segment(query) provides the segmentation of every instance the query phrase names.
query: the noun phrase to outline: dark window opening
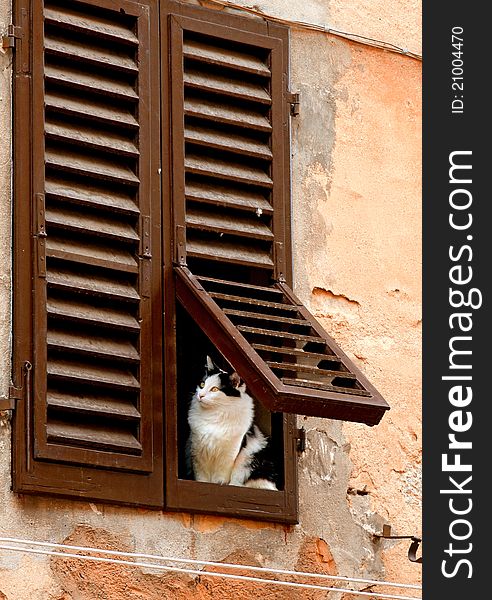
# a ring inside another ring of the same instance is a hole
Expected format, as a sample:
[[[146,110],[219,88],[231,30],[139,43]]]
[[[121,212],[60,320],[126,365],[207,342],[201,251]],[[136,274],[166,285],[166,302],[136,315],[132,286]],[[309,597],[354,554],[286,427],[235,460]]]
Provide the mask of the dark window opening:
[[[177,415],[178,475],[180,479],[191,479],[185,451],[189,434],[188,413],[191,397],[195,393],[197,384],[203,376],[206,356],[210,356],[216,365],[230,374],[236,369],[217,351],[215,346],[201,330],[195,321],[191,319],[184,309],[178,305],[176,313],[177,371],[177,396],[178,408]],[[259,427],[263,434],[270,437],[275,459],[275,471],[279,477],[277,486],[279,490],[283,490],[284,472],[284,457],[285,449],[283,435],[282,414],[273,414],[260,403],[253,398],[255,415],[254,422]]]

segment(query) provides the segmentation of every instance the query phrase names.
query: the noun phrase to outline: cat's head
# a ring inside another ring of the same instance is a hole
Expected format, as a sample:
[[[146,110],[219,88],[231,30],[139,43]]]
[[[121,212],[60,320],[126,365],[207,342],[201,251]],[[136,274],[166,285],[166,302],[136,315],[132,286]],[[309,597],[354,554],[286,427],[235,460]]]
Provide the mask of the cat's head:
[[[245,385],[236,372],[228,373],[215,365],[209,355],[207,357],[204,376],[197,386],[195,397],[201,406],[206,407],[231,405],[231,401],[241,397],[241,393],[245,391]]]

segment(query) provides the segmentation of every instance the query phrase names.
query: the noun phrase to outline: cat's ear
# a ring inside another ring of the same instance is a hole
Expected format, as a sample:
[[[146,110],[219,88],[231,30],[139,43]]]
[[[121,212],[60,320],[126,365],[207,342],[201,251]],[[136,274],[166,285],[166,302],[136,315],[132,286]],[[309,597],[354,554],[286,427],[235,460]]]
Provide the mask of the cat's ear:
[[[237,389],[241,386],[242,382],[240,377],[237,372],[233,372],[230,376],[230,381],[232,386]]]
[[[207,371],[212,371],[216,370],[216,367],[213,362],[211,358],[207,354],[206,360],[206,364],[205,366]]]

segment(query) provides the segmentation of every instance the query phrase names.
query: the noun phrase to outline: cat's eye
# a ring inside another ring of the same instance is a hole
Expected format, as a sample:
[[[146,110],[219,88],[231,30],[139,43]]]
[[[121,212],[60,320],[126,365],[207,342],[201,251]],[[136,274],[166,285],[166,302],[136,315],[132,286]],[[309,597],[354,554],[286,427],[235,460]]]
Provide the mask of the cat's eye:
[[[205,387],[205,383],[203,382],[200,383],[200,388],[204,389],[203,388]]]
[[[218,392],[219,390],[220,389],[216,386],[212,387],[210,391],[213,392]]]

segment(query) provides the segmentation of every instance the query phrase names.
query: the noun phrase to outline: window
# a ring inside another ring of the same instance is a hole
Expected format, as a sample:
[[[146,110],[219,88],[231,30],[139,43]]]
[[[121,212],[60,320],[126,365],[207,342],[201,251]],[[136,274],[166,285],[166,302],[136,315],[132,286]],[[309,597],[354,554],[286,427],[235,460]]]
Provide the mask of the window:
[[[295,413],[376,424],[389,406],[292,293],[290,222],[288,33],[285,27],[165,0],[106,0],[38,1],[17,0],[14,20],[20,29],[15,58],[15,126],[14,381],[23,396],[15,413],[14,484],[16,492],[47,493],[173,509],[221,513],[292,522],[297,515]],[[280,492],[198,483],[182,476],[182,450],[186,433],[185,397],[203,359],[202,347],[232,365],[245,380],[282,459],[284,487]]]

